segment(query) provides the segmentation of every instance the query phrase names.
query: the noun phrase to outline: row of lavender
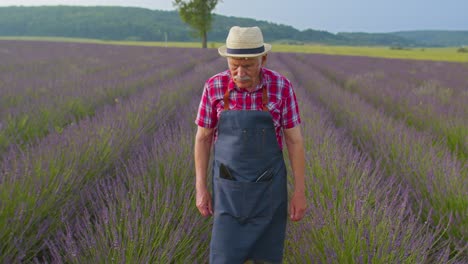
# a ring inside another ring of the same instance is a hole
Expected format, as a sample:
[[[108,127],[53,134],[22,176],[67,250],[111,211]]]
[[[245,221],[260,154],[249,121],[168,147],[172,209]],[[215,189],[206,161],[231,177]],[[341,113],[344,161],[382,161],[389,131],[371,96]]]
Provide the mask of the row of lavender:
[[[451,151],[457,155],[461,160],[466,160],[468,156],[468,109],[467,105],[468,99],[468,64],[440,62],[431,62],[404,60],[394,60],[374,58],[318,55],[311,57],[305,55],[296,57],[338,84],[344,89],[357,94],[376,108],[380,108],[393,117],[403,120],[409,125],[419,130],[427,130],[437,136],[437,140],[444,141]]]
[[[67,126],[75,123],[83,117],[91,116],[103,106],[111,104],[116,104],[135,93],[141,92],[145,89],[153,89],[163,80],[185,72],[195,65],[198,58],[192,59],[188,56],[189,50],[170,49],[164,52],[157,52],[157,49],[100,45],[92,44],[56,43],[9,41],[2,41],[2,64],[0,68],[0,91],[2,95],[0,99],[0,156],[11,143],[25,145],[31,141],[41,138],[51,132],[61,132]],[[187,56],[187,61],[183,64],[172,58],[178,56]],[[216,57],[212,55],[205,59]]]
[[[103,180],[114,178],[117,170],[116,165],[132,158],[133,151],[144,145],[154,132],[162,129],[172,120],[194,95],[193,82],[202,83],[210,74],[210,70],[222,68],[219,60],[213,61],[216,56],[201,50],[186,50],[182,53],[178,50],[162,50],[154,49],[150,52],[158,54],[172,53],[171,60],[175,58],[186,61],[166,70],[173,71],[178,75],[163,78],[156,84],[149,82],[149,86],[116,104],[109,104],[99,108],[94,116],[86,116],[75,125],[66,127],[61,133],[52,132],[36,143],[29,146],[23,151],[18,148],[11,148],[2,159],[0,174],[0,238],[2,242],[0,258],[1,263],[28,262],[32,260],[45,261],[50,259],[54,246],[47,241],[68,229],[68,222],[90,206],[92,194],[97,195],[102,191],[98,187]],[[194,65],[194,61],[202,62],[189,70],[179,71],[184,65]],[[88,197],[88,201],[83,201],[83,197]],[[88,90],[87,86],[79,89]],[[92,46],[87,52],[93,51]],[[141,60],[146,54],[142,53]],[[157,69],[153,74],[158,75]],[[95,54],[99,59],[99,52]]]
[[[307,216],[301,223],[291,226],[288,239],[287,260],[291,263],[444,263],[450,258],[447,244],[434,246],[444,229],[439,226],[432,230],[425,224],[420,221],[421,215],[413,211],[409,202],[410,189],[402,184],[398,177],[386,177],[379,162],[375,162],[365,153],[353,146],[352,139],[344,129],[336,127],[333,121],[333,117],[308,90],[305,78],[312,78],[314,74],[310,72],[306,73],[289,66],[291,59],[279,54],[277,68],[283,70],[296,85],[297,95],[300,101],[302,112],[307,164],[309,211]]]
[[[402,120],[396,119],[384,111],[380,110],[369,104],[359,96],[348,91],[330,78],[332,71],[325,74],[313,65],[321,65],[316,57],[311,56],[307,62],[302,61],[293,56],[289,56],[283,61],[298,78],[298,83],[305,87],[307,92],[328,109],[337,125],[343,128],[356,145],[376,161],[380,163],[382,168],[381,172],[389,179],[396,177],[410,192],[410,198],[408,202],[415,212],[421,209],[420,221],[437,230],[439,225],[444,227],[443,237],[438,241],[437,246],[446,243],[450,245],[450,256],[456,258],[467,258],[467,245],[466,240],[468,228],[466,218],[468,211],[468,184],[466,160],[460,160],[450,152],[445,143],[437,139],[437,136],[425,131],[419,131],[409,126]]]
[[[201,217],[194,205],[194,188],[193,139],[195,131],[193,110],[198,106],[198,97],[201,91],[197,90],[187,104],[179,109],[174,120],[165,123],[147,142],[134,152],[131,158],[118,165],[118,169],[113,177],[102,179],[94,189],[87,190],[88,198],[81,202],[84,212],[65,224],[68,228],[63,230],[47,242],[52,252],[51,257],[53,262],[80,263],[104,263],[109,261],[117,263],[206,263],[208,250],[210,230],[210,221]],[[202,81],[193,77],[192,81]]]

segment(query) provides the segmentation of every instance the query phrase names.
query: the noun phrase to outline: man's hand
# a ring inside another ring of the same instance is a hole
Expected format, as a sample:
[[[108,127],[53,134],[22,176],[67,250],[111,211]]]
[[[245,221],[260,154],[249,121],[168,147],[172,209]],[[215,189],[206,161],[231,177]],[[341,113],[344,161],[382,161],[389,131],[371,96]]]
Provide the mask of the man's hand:
[[[213,215],[212,202],[211,196],[207,188],[197,188],[196,193],[196,205],[200,213],[205,217]]]
[[[305,213],[306,207],[306,202],[305,191],[306,187],[305,182],[305,157],[302,134],[299,125],[295,127],[290,129],[285,129],[284,132],[287,147],[294,177],[294,192],[290,204],[290,217],[292,221],[298,221],[302,219]]]
[[[210,153],[211,146],[213,138],[213,133],[214,129],[210,129],[201,127],[198,127],[195,140],[194,155],[195,162],[196,180],[195,188],[196,190],[196,205],[201,214],[205,217],[213,214],[211,196],[207,188],[207,171]]]
[[[304,216],[307,207],[305,193],[300,191],[295,191],[291,199],[290,204],[290,219],[293,221],[300,221]]]

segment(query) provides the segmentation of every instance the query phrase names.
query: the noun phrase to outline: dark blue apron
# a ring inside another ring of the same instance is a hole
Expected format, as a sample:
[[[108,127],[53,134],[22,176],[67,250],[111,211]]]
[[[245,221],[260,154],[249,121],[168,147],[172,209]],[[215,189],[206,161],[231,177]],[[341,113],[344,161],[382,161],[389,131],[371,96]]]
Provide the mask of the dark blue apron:
[[[217,264],[224,263],[241,264],[248,260],[259,260],[277,263],[282,262],[287,216],[287,194],[286,171],[283,155],[276,138],[275,129],[271,115],[266,106],[268,102],[266,87],[263,87],[263,111],[229,110],[229,89],[224,96],[224,110],[220,116],[218,126],[218,137],[214,147],[213,174],[213,191],[214,219],[210,249],[210,263]]]

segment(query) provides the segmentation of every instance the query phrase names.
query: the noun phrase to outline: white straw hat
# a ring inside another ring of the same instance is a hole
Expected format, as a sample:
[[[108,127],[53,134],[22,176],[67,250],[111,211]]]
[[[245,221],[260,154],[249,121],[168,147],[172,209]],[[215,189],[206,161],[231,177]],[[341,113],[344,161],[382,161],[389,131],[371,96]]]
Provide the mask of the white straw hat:
[[[255,57],[260,56],[265,54],[271,50],[271,45],[263,42],[263,36],[260,28],[256,27],[243,27],[233,26],[230,30],[226,40],[226,45],[221,46],[218,50],[219,54],[224,57]]]

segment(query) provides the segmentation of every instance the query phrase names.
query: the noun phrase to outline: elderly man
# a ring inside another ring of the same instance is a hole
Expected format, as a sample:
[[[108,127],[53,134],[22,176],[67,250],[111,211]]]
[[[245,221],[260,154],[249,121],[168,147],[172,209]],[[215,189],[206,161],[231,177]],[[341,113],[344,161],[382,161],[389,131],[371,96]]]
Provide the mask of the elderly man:
[[[232,27],[228,35],[225,46],[219,48],[220,55],[227,58],[229,69],[210,78],[206,82],[195,122],[198,126],[195,142],[196,192],[196,206],[203,216],[213,215],[214,219],[210,249],[210,263],[243,263],[248,260],[270,263],[278,263],[282,262],[287,216],[287,188],[286,169],[282,153],[283,141],[283,134],[288,151],[294,177],[294,188],[289,207],[291,221],[299,221],[303,217],[306,207],[304,171],[305,163],[303,141],[299,125],[301,121],[294,91],[288,79],[278,73],[264,67],[271,45],[264,43],[261,30],[257,27],[246,28]],[[214,155],[212,176],[213,198],[207,188],[207,173],[211,147],[214,141]]]

